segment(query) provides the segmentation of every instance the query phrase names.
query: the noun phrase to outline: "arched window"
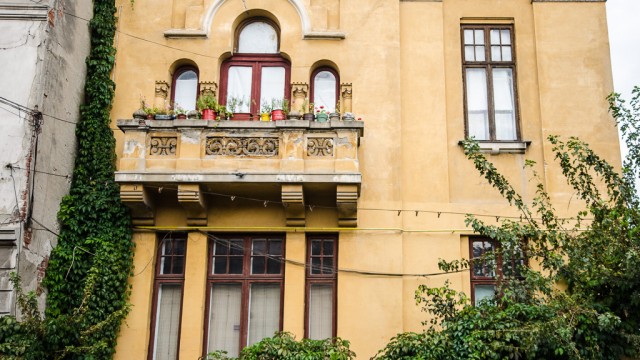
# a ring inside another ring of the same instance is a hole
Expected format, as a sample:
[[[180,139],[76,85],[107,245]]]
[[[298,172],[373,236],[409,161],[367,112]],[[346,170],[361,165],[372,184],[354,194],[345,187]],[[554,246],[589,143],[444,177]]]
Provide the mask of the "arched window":
[[[311,82],[311,102],[317,107],[323,106],[329,112],[334,112],[339,98],[339,78],[337,73],[334,69],[327,67],[322,67],[315,70],[312,75]]]
[[[184,66],[176,70],[173,77],[172,88],[172,93],[171,100],[175,107],[179,107],[188,111],[196,109],[196,101],[198,90],[198,69],[192,66]]]
[[[259,114],[263,107],[271,105],[274,100],[281,101],[288,98],[290,77],[290,63],[279,54],[279,28],[275,23],[266,18],[254,18],[246,21],[239,26],[236,32],[235,46],[236,52],[232,57],[224,62],[221,67],[220,102],[226,105],[229,110],[236,114],[234,119],[243,120],[249,119],[250,114]]]

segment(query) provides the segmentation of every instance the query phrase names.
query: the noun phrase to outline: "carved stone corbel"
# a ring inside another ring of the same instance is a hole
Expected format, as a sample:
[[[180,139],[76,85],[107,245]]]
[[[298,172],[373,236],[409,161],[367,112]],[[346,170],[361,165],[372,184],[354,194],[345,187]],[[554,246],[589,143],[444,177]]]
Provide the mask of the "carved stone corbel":
[[[200,87],[200,95],[203,96],[207,95],[211,96],[216,97],[218,88],[218,84],[216,82],[210,81],[202,81],[199,83]]]
[[[303,186],[298,184],[286,184],[282,186],[282,200],[285,206],[286,220],[286,226],[305,226],[306,222],[306,215],[304,201]]]
[[[292,99],[291,110],[299,111],[302,113],[308,112],[308,109],[302,109],[304,101],[308,97],[309,87],[310,86],[306,83],[299,82],[295,82],[291,84],[291,91]]]
[[[139,225],[150,226],[155,224],[155,210],[150,191],[141,184],[122,184],[120,187],[120,196],[123,203],[131,209],[132,221],[132,225]]]
[[[184,184],[178,186],[178,201],[185,210],[187,214],[187,225],[192,226],[206,226],[208,222],[207,208],[203,192],[199,185],[195,184]]]
[[[357,205],[359,194],[357,185],[349,184],[341,184],[337,186],[336,200],[338,211],[338,225],[345,227],[357,227]]]
[[[165,104],[169,94],[169,90],[170,86],[166,81],[155,81],[155,91],[154,106],[158,108],[165,108]]]
[[[350,112],[352,112],[352,84],[350,83],[342,83],[340,88],[341,100],[341,109],[343,113]]]

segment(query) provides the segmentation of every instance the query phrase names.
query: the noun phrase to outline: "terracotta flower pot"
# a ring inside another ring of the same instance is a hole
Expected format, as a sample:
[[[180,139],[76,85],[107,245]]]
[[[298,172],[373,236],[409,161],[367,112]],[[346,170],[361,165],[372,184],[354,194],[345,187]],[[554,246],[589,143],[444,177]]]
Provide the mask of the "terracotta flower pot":
[[[177,119],[181,119],[182,120],[187,119],[187,115],[185,114],[178,114],[177,117]]]
[[[277,109],[278,110],[273,110],[271,114],[271,117],[273,121],[280,120],[285,120],[286,118],[283,110]]]
[[[211,109],[203,109],[202,112],[202,118],[205,120],[215,120],[217,115],[216,112]]]

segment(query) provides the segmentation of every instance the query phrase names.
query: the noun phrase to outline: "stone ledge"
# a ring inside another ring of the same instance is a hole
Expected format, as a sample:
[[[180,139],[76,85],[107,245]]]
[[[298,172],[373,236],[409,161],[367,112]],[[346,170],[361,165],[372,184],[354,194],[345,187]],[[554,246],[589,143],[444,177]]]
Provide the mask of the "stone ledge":
[[[151,172],[139,172],[117,171],[115,174],[115,180],[119,183],[222,183],[297,183],[305,184],[312,183],[328,183],[353,184],[358,185],[362,183],[362,175],[358,173],[333,173],[319,174],[297,173],[249,173],[245,172],[225,173],[195,173],[197,172],[183,173]]]
[[[524,154],[531,143],[531,141],[479,141],[478,144],[480,148],[480,152],[487,153],[494,155],[505,153],[518,154]],[[462,140],[458,142],[458,145],[462,146],[463,142]]]

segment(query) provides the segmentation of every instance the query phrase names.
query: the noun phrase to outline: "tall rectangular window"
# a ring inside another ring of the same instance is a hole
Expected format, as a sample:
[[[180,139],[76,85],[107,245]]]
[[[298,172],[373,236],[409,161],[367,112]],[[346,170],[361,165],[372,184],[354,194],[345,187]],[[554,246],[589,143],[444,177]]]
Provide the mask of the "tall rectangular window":
[[[208,299],[205,346],[205,353],[217,350],[227,351],[229,356],[237,358],[242,348],[255,343],[281,330],[281,316],[284,273],[283,259],[284,255],[284,239],[281,235],[252,236],[215,236],[211,235],[209,241]]]
[[[494,141],[511,141],[520,139],[518,118],[515,74],[516,70],[513,29],[511,25],[462,25],[463,59],[466,130],[466,137],[473,137],[477,140]]]
[[[305,337],[316,340],[336,337],[336,318],[337,262],[337,235],[309,235],[307,240],[306,298],[305,309],[306,314],[305,325]]]
[[[154,315],[151,324],[151,330],[152,334],[149,354],[149,358],[155,360],[173,360],[178,358],[181,312],[184,278],[187,234],[181,233],[168,233],[160,237],[157,255],[154,290],[155,296],[152,310]]]

